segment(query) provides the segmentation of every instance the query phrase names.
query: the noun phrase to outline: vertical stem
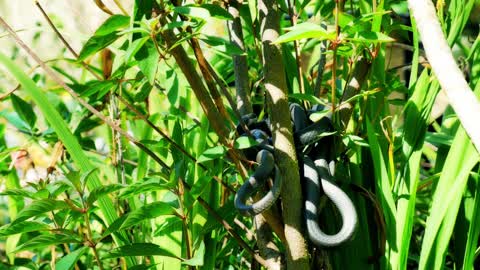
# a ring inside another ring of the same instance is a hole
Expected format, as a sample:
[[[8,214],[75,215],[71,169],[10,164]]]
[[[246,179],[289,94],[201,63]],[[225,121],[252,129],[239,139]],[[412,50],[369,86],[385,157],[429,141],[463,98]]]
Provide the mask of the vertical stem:
[[[273,142],[275,149],[274,155],[276,163],[284,179],[285,186],[282,190],[283,217],[285,225],[285,236],[286,240],[285,245],[287,253],[287,269],[294,269],[298,270],[309,269],[308,254],[307,244],[302,232],[302,222],[303,218],[302,211],[302,198],[299,171],[295,148],[293,141],[292,127],[288,105],[287,90],[287,84],[285,76],[285,69],[280,48],[276,45],[272,43],[279,37],[279,14],[277,4],[275,0],[258,0],[258,7],[261,26],[261,32],[263,48],[263,59],[265,82],[265,87],[267,94],[273,137]]]
[[[246,55],[233,55],[233,59],[235,79],[237,108],[242,116],[253,112],[250,100],[250,94],[248,72],[247,59]],[[238,0],[233,0],[229,2],[228,10],[234,19],[228,22],[228,27],[230,39],[231,42],[240,49],[245,52],[246,50],[244,42],[239,8],[240,4]]]
[[[294,40],[293,43],[294,48],[297,67],[297,70],[299,82],[299,92],[305,95],[302,66],[302,60],[299,45],[298,40]],[[296,25],[297,21],[297,15],[295,11],[295,3],[292,4],[290,0],[287,1],[288,6],[290,19],[292,26],[292,27]]]

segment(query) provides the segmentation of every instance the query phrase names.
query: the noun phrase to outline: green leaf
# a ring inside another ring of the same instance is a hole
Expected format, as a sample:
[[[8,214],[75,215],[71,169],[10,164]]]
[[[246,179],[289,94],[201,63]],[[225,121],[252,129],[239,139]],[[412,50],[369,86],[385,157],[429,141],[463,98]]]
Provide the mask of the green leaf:
[[[151,85],[154,85],[154,82],[158,67],[159,54],[152,40],[150,39],[145,42],[144,44],[138,51],[135,55],[135,58],[138,62],[138,66],[142,72],[146,77]]]
[[[362,32],[356,32],[352,35],[348,37],[345,38],[345,40],[356,41],[368,43],[380,43],[393,42],[396,40],[382,33],[378,32],[364,31],[360,31]]]
[[[1,227],[0,228],[0,237],[22,233],[37,231],[41,231],[48,230],[51,228],[46,224],[41,222],[35,221],[24,221],[22,222],[21,222],[10,224],[5,225]]]
[[[88,171],[96,167],[91,164],[90,160],[83,151],[75,136],[71,132],[68,126],[59,113],[54,109],[46,96],[26,74],[11,60],[0,52],[0,61],[22,85],[23,89],[28,93],[41,112],[51,128],[54,130],[57,135],[59,140],[63,143],[67,151],[78,168],[83,171]],[[100,207],[107,223],[113,222],[117,216],[116,210],[111,201],[107,199],[102,199],[100,202]],[[101,186],[101,183],[96,173],[89,182],[88,180],[88,186],[90,190],[97,186]],[[123,244],[123,240],[115,239],[117,244]]]
[[[46,235],[40,235],[32,239],[28,239],[25,243],[17,247],[14,252],[16,253],[22,251],[26,250],[30,250],[39,248],[43,248],[52,245],[57,245],[65,243],[70,243],[79,242],[78,239],[77,239],[70,235],[60,234],[50,234]]]
[[[315,38],[319,40],[335,40],[335,33],[331,32],[328,32],[323,28],[320,25],[308,22],[305,22],[286,29],[291,30],[287,33],[282,35],[274,42],[275,44],[288,42],[291,41],[308,38]]]
[[[152,219],[160,216],[171,215],[175,215],[176,213],[175,209],[170,205],[164,202],[158,201],[160,202],[156,202],[149,204],[145,205],[129,213],[127,217],[120,228],[121,229],[126,229],[136,225],[145,220]]]
[[[119,197],[120,199],[124,199],[132,197],[139,194],[158,190],[166,190],[170,188],[167,184],[159,182],[159,180],[157,179],[150,179],[144,182],[138,182],[127,187],[125,189],[120,192]]]
[[[14,109],[21,119],[26,123],[27,123],[31,130],[32,129],[33,129],[35,125],[36,119],[36,115],[33,110],[31,105],[16,95],[12,93],[10,96],[12,103]]]
[[[120,29],[128,27],[130,23],[130,17],[128,16],[120,15],[116,14],[111,16],[95,31],[94,35],[97,36],[104,36],[115,32]]]
[[[343,138],[342,140],[345,145],[350,148],[354,148],[355,144],[356,145],[363,147],[369,147],[369,146],[368,142],[364,139],[358,136],[350,134],[349,134],[344,137]]]
[[[125,245],[115,249],[109,252],[104,258],[115,258],[129,256],[163,256],[180,259],[179,258],[166,249],[154,244],[150,243],[132,243],[134,244]]]
[[[77,171],[70,171],[72,172],[68,172],[65,176],[69,182],[65,181],[67,183],[71,183],[75,189],[79,192],[83,191],[82,190],[82,184],[80,180],[80,173]]]
[[[101,197],[117,191],[123,188],[124,188],[124,186],[120,184],[111,184],[109,185],[97,187],[91,191],[91,192],[88,196],[86,201],[89,206],[90,206]]]
[[[193,199],[197,199],[204,191],[209,190],[210,190],[210,185],[207,184],[212,180],[212,177],[207,175],[202,175],[204,176],[199,177],[194,184],[191,189],[189,193],[189,194]]]
[[[193,5],[179,6],[174,8],[174,11],[181,14],[191,17],[202,19],[213,17],[219,19],[229,20],[233,19],[232,15],[228,13],[225,9],[217,5],[211,4],[203,4],[201,5]]]
[[[68,204],[63,201],[56,200],[50,199],[40,200],[34,201],[29,205],[20,211],[17,217],[14,221],[15,224],[26,220],[31,217],[38,216],[51,211],[68,208]]]
[[[58,270],[70,270],[74,268],[75,264],[80,258],[88,249],[88,247],[84,246],[63,257],[55,264],[55,268]]]
[[[18,196],[35,199],[39,199],[38,198],[36,195],[36,193],[23,189],[9,189],[5,191],[0,193],[0,195],[13,196]]]
[[[94,34],[86,43],[83,47],[79,54],[78,61],[82,61],[91,55],[101,50],[111,44],[120,37],[118,29],[119,30],[128,26],[130,20],[128,16],[118,15],[114,15],[109,17],[97,30]]]
[[[111,44],[119,38],[116,31],[107,35],[99,36],[92,36],[86,43],[83,47],[79,54],[78,61],[82,61],[86,59],[88,57],[105,48]]]
[[[314,96],[314,95],[298,93],[292,93],[287,95],[291,98],[299,100],[305,100],[310,102],[314,104],[318,104],[325,105],[327,104],[317,97]]]
[[[234,148],[237,149],[244,149],[252,147],[258,144],[257,141],[256,141],[250,137],[246,136],[242,136],[238,138],[237,138],[234,143]]]
[[[210,46],[214,48],[214,49],[227,54],[231,56],[232,55],[241,55],[246,53],[243,51],[237,46],[233,44],[229,41],[223,38],[218,37],[214,36],[205,35],[199,39],[201,39],[201,40]]]
[[[138,51],[142,48],[146,41],[150,38],[149,36],[145,36],[145,37],[138,39],[132,42],[126,51],[125,56],[125,62],[127,63],[131,62]]]
[[[204,151],[201,156],[197,159],[197,162],[200,163],[207,161],[216,159],[222,157],[223,157],[226,152],[226,148],[222,146],[218,146],[211,148]]]
[[[200,244],[199,248],[196,250],[194,256],[190,259],[182,261],[182,264],[186,265],[195,266],[201,266],[204,264],[205,248],[205,243],[202,241]]]

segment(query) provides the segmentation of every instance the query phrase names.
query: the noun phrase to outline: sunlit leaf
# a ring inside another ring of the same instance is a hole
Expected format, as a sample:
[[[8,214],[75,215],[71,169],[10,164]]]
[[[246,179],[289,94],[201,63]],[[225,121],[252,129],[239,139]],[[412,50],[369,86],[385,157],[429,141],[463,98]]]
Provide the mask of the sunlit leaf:
[[[135,244],[125,245],[115,249],[109,252],[104,258],[113,258],[129,256],[165,256],[174,258],[178,258],[167,249],[169,248],[164,248],[154,244],[150,243],[133,243]]]
[[[288,28],[290,31],[284,34],[277,38],[277,40],[273,43],[283,43],[296,40],[310,38],[315,38],[319,40],[331,40],[335,39],[335,33],[329,32],[323,28],[318,24],[311,23],[309,22],[305,22],[292,27]]]

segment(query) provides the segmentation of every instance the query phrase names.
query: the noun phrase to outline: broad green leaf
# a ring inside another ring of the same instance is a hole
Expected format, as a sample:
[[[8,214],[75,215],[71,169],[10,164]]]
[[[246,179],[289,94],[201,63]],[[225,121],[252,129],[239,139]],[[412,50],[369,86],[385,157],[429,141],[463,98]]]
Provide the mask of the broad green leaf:
[[[34,201],[19,212],[17,217],[14,221],[15,224],[28,219],[29,218],[38,216],[51,211],[68,208],[68,204],[63,201],[56,200],[50,199],[46,199],[42,200],[38,200]]]
[[[356,32],[352,35],[344,38],[346,40],[362,42],[367,43],[380,43],[393,42],[396,40],[382,33],[378,32],[360,31],[362,32]]]
[[[109,185],[101,186],[96,188],[92,190],[88,196],[86,201],[89,206],[91,205],[101,197],[117,191],[122,189],[124,186],[120,184],[111,184]]]
[[[234,143],[234,148],[237,149],[244,149],[252,147],[258,144],[258,142],[248,136],[242,136],[238,138],[237,138]]]
[[[182,261],[182,264],[186,265],[195,266],[201,266],[204,264],[205,248],[205,243],[202,241],[200,244],[199,248],[195,250],[195,252],[194,256],[190,259]]]
[[[195,183],[192,187],[189,193],[189,194],[193,199],[197,199],[204,191],[209,190],[210,186],[207,184],[210,183],[212,181],[212,177],[207,175],[202,175],[204,176],[199,177]]]
[[[153,191],[162,190],[167,190],[171,187],[165,183],[161,183],[158,179],[154,178],[143,182],[138,182],[131,185],[123,189],[118,196],[119,196],[120,199],[124,199],[135,196],[136,195]]]
[[[70,235],[60,234],[49,234],[47,235],[40,235],[31,239],[27,240],[24,244],[21,245],[16,248],[15,253],[26,250],[31,250],[39,248],[44,248],[53,245],[58,245],[66,243],[72,243],[79,242],[79,240],[74,237]]]
[[[112,33],[115,32],[120,29],[128,27],[130,23],[130,17],[128,16],[120,15],[116,14],[111,16],[95,31],[94,35],[97,36],[104,36]]]
[[[10,98],[12,102],[13,107],[19,116],[23,121],[29,125],[30,129],[34,128],[37,117],[33,110],[32,106],[16,95],[12,93],[10,96]]]
[[[52,229],[46,224],[41,222],[35,221],[25,221],[21,222],[10,224],[5,225],[1,227],[0,228],[0,237],[22,233],[37,231],[42,231]]]
[[[92,36],[85,44],[79,54],[78,61],[82,61],[86,59],[88,57],[92,55],[105,48],[114,42],[120,37],[117,33],[118,32],[114,32],[109,34],[100,36]]]
[[[159,53],[156,48],[155,45],[151,39],[148,39],[143,45],[134,56],[138,62],[138,66],[142,72],[146,77],[151,85],[154,85],[154,82],[158,67]]]
[[[78,192],[82,192],[82,186],[83,186],[80,180],[80,173],[77,171],[72,171],[70,172],[69,172],[64,176],[70,181],[66,183],[71,183],[73,186],[77,191]]]
[[[315,38],[319,40],[331,40],[335,39],[335,33],[331,32],[328,32],[318,24],[308,22],[298,24],[292,27],[288,28],[290,31],[284,34],[277,38],[277,39],[274,43],[278,44],[279,43],[283,43],[296,40],[308,38]]]
[[[148,39],[150,38],[149,36],[145,36],[145,37],[138,39],[132,42],[129,46],[125,53],[125,61],[127,64],[133,60],[133,58],[136,54],[143,46]]]
[[[201,163],[206,161],[213,160],[218,158],[223,157],[226,152],[226,148],[222,146],[215,146],[215,147],[205,150],[197,160],[198,163]]]
[[[91,55],[101,50],[111,44],[120,37],[119,30],[123,28],[128,27],[130,22],[130,17],[121,15],[112,15],[97,29],[93,36],[89,38],[89,39],[83,47],[79,54],[78,61],[82,61]]]
[[[171,215],[175,215],[176,213],[175,209],[170,205],[164,202],[158,201],[160,202],[156,202],[149,204],[145,205],[129,213],[127,217],[120,228],[121,229],[126,229],[136,225],[145,220],[152,219],[160,216]]]
[[[0,193],[0,195],[13,196],[19,196],[29,198],[33,198],[33,199],[37,198],[38,199],[35,192],[24,190],[26,189],[9,189],[5,191]]]
[[[150,243],[133,243],[135,244],[125,245],[115,249],[109,252],[104,258],[115,258],[129,256],[165,256],[179,259],[166,248],[161,247],[157,245]]]
[[[183,14],[187,16],[202,19],[213,17],[219,19],[230,20],[234,18],[224,9],[218,5],[210,4],[203,4],[201,5],[193,5],[179,6],[174,8],[174,11],[178,13]]]
[[[305,100],[310,102],[314,104],[320,104],[325,105],[327,104],[317,97],[316,97],[313,95],[298,93],[292,93],[288,95],[290,97],[288,98],[293,98],[299,100]]]
[[[231,56],[232,55],[241,55],[246,53],[243,51],[237,46],[233,44],[229,41],[225,39],[219,37],[213,36],[205,35],[201,37],[201,40],[207,44],[208,45],[219,51],[227,54]]]
[[[350,134],[347,134],[346,136],[342,138],[343,143],[349,148],[353,149],[355,144],[356,145],[363,147],[369,147],[369,146],[368,142],[364,139],[358,136]]]
[[[313,113],[309,115],[309,119],[313,122],[315,122],[319,121],[323,118],[329,116],[327,115],[331,114],[331,110],[327,109],[327,110],[318,111]]]
[[[55,264],[55,268],[58,270],[70,270],[74,268],[75,264],[80,258],[88,249],[88,247],[84,246],[63,257]]]

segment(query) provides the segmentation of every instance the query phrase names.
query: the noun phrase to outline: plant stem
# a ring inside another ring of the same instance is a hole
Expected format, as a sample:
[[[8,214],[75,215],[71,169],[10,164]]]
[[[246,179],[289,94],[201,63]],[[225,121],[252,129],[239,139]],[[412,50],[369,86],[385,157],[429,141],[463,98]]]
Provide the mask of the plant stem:
[[[247,59],[246,55],[232,55],[233,60],[235,79],[237,108],[242,116],[253,112],[250,100],[250,94],[248,72]],[[233,16],[233,20],[227,22],[228,26],[230,41],[246,54],[239,8],[241,4],[236,0],[231,0],[228,4],[228,12]]]
[[[294,269],[298,270],[309,269],[309,257],[306,240],[303,234],[302,225],[303,216],[301,211],[303,203],[298,164],[293,138],[287,94],[287,85],[285,75],[285,69],[281,53],[280,47],[272,43],[279,37],[279,15],[277,3],[273,0],[258,0],[258,7],[261,26],[261,35],[263,46],[263,61],[265,81],[265,87],[267,94],[273,138],[273,142],[275,150],[274,154],[276,163],[287,184],[289,188],[283,188],[281,193],[283,209],[283,216],[285,227],[285,236],[286,240],[285,245],[287,253],[286,259],[287,263],[287,269]]]

